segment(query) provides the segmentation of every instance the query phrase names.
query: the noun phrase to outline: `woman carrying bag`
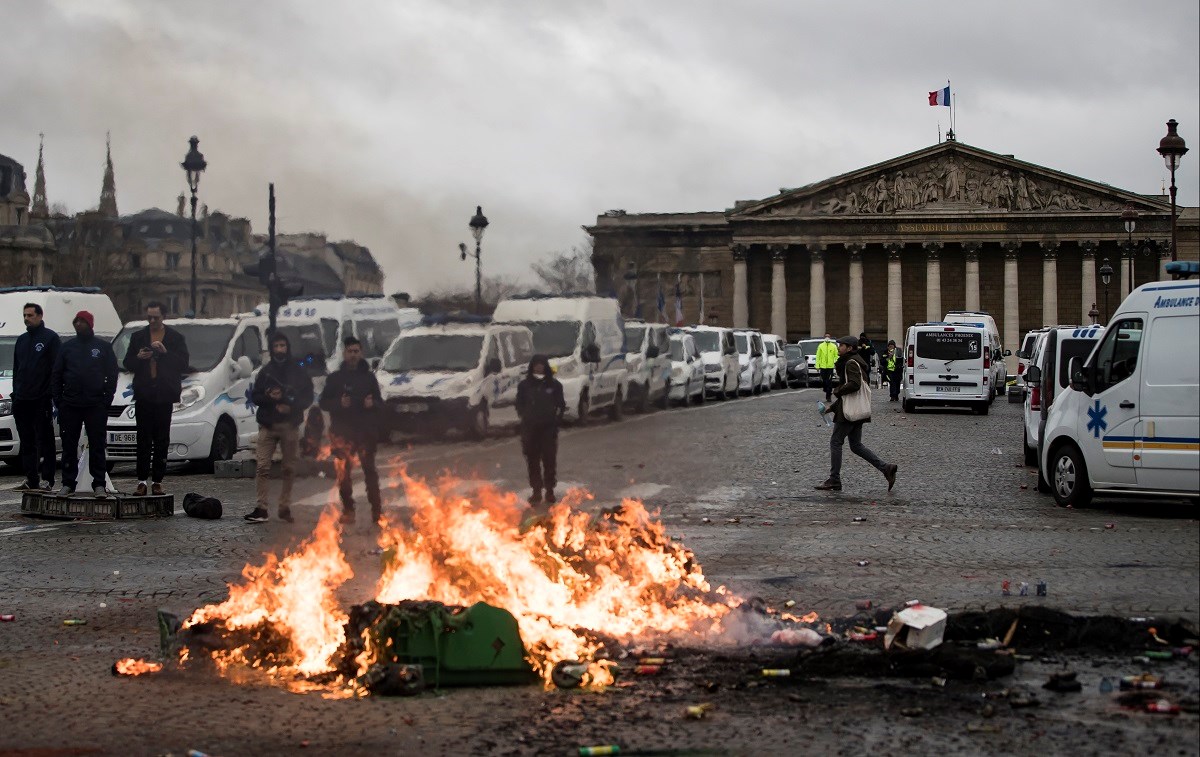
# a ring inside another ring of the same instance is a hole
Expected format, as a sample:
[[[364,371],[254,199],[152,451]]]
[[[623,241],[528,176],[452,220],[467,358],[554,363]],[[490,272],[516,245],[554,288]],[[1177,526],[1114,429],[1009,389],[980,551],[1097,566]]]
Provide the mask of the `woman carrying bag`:
[[[831,469],[829,479],[814,488],[818,490],[842,491],[840,475],[843,443],[849,438],[851,451],[868,462],[885,475],[889,492],[894,486],[898,465],[885,463],[874,453],[862,444],[862,426],[870,420],[871,404],[871,394],[866,363],[858,351],[859,340],[850,335],[837,340],[839,358],[835,367],[841,380],[840,385],[833,391],[837,398],[824,412],[834,412],[835,423],[830,442],[831,454]]]

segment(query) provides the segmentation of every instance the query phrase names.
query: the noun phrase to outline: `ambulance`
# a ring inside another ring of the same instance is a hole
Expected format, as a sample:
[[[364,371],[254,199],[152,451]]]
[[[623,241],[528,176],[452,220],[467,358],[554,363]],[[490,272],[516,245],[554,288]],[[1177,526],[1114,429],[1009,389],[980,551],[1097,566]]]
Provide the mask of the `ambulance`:
[[[1121,304],[1088,358],[1072,360],[1070,388],[1064,389],[1050,409],[1040,441],[1040,467],[1058,505],[1080,507],[1088,504],[1095,495],[1200,499],[1200,359],[1196,359],[1200,335],[1200,281],[1187,279],[1200,275],[1200,264],[1189,262],[1168,263],[1167,268],[1178,280],[1148,283],[1137,288]]]
[[[965,406],[982,415],[986,415],[994,395],[991,385],[993,352],[990,348],[991,340],[984,322],[928,322],[909,326],[902,352],[906,358],[901,381],[901,399],[904,412],[911,413],[919,406]]]

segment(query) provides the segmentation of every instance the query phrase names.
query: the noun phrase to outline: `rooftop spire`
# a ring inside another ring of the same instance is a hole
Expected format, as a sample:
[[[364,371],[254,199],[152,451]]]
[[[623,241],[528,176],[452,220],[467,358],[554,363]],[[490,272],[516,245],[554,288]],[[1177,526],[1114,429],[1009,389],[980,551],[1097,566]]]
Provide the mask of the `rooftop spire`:
[[[46,218],[49,214],[47,201],[44,171],[43,152],[44,134],[39,133],[39,150],[35,178],[34,192],[30,216],[34,218]]]
[[[118,212],[116,198],[115,180],[111,152],[111,144],[110,133],[106,133],[106,165],[100,198],[99,211],[102,215],[114,218],[118,217]]]

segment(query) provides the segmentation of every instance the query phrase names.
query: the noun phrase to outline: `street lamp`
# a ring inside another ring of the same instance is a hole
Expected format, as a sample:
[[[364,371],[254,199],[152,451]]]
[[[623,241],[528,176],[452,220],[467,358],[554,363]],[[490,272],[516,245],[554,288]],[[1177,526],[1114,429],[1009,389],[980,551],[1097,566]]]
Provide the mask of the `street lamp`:
[[[1131,292],[1135,287],[1134,276],[1134,246],[1132,240],[1132,235],[1136,228],[1137,222],[1140,216],[1137,210],[1130,205],[1127,205],[1121,215],[1127,235],[1128,275],[1129,287]]]
[[[475,299],[475,308],[476,314],[482,314],[481,254],[481,240],[484,232],[489,224],[488,220],[482,213],[481,206],[477,206],[476,214],[470,219],[469,224],[475,243],[474,257],[476,264]],[[469,254],[466,244],[460,242],[459,246],[461,258],[464,262]]]
[[[196,317],[198,313],[197,306],[197,221],[196,217],[197,203],[197,192],[201,174],[206,168],[207,164],[202,154],[198,150],[198,139],[195,135],[189,139],[190,149],[181,165],[185,170],[191,195],[190,201],[191,211],[191,309],[192,317]]]
[[[1095,325],[1098,321],[1099,316],[1100,314],[1096,307],[1096,303],[1092,303],[1091,309],[1089,310],[1088,315],[1092,325]]]
[[[1188,151],[1184,139],[1177,134],[1177,123],[1175,119],[1171,119],[1166,123],[1168,130],[1167,135],[1163,137],[1157,150],[1163,158],[1164,162],[1170,173],[1171,231],[1171,259],[1174,263],[1177,259],[1176,204],[1176,193],[1175,172],[1179,165],[1184,154]]]
[[[1108,291],[1113,271],[1108,258],[1104,258],[1099,271],[1104,288],[1104,305],[1105,303],[1104,315],[1106,322],[1109,316],[1109,312]]]

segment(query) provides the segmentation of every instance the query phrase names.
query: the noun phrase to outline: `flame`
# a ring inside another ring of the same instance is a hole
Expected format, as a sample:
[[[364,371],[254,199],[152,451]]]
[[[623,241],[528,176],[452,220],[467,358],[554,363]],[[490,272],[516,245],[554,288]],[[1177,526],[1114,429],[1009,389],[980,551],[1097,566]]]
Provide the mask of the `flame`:
[[[327,509],[321,516],[312,535],[293,551],[284,553],[282,559],[269,554],[261,567],[247,565],[242,570],[243,584],[231,586],[229,598],[221,603],[200,608],[182,625],[185,629],[200,623],[217,621],[228,630],[248,630],[267,625],[288,643],[274,670],[310,675],[330,670],[332,658],[344,642],[346,615],[337,603],[335,590],[354,575],[339,546],[340,529],[335,512]],[[222,668],[234,662],[258,666],[261,661],[250,659],[246,643],[231,650],[217,650],[212,656]]]
[[[113,669],[115,673],[127,676],[139,676],[145,674],[157,673],[163,669],[163,663],[133,658],[125,658],[114,663]]]

